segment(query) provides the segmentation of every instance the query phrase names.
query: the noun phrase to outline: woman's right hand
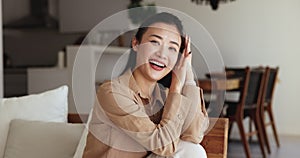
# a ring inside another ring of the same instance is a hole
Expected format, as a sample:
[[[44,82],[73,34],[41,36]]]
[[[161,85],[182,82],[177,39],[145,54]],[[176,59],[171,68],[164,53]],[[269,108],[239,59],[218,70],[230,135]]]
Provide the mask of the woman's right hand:
[[[180,93],[187,78],[190,78],[190,72],[189,74],[191,67],[191,62],[192,56],[190,53],[190,37],[186,36],[185,39],[185,48],[182,54],[181,55],[180,59],[176,65],[173,70],[172,77],[172,79],[170,89],[169,91],[171,92]]]

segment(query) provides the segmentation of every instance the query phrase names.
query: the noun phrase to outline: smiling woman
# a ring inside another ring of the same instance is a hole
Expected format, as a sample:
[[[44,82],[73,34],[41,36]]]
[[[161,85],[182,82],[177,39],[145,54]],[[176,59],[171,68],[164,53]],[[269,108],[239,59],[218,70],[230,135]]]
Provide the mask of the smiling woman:
[[[203,140],[204,133],[208,126],[208,118],[201,91],[196,85],[191,65],[192,54],[190,54],[190,38],[187,36],[183,36],[183,28],[180,20],[174,15],[167,13],[159,13],[149,18],[141,25],[132,41],[132,53],[136,55],[133,60],[135,61],[131,68],[127,70],[119,77],[103,84],[98,88],[97,95],[98,102],[94,106],[92,115],[92,119],[89,125],[89,132],[83,157],[128,157],[132,158],[153,157],[206,157],[205,151],[199,143]],[[169,89],[157,83],[169,74],[171,74]]]
[[[178,57],[181,41],[180,35],[177,30],[176,26],[171,25],[159,22],[159,23],[152,24],[144,34],[140,42],[135,37],[132,43],[134,52],[137,52],[136,64],[135,67],[136,71],[133,72],[133,74],[137,79],[139,75],[144,76],[150,82],[157,81],[161,79],[165,76],[172,70],[176,63]]]

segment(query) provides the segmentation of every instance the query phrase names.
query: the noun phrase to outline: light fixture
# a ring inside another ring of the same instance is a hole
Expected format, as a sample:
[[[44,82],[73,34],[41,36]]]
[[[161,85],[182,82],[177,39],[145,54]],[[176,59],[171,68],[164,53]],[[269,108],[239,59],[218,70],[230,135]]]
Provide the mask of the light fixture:
[[[234,1],[236,0],[191,0],[191,1],[196,3],[197,4],[201,5],[203,4],[207,5],[211,5],[211,6],[213,10],[217,10],[218,8],[219,3],[225,3]]]

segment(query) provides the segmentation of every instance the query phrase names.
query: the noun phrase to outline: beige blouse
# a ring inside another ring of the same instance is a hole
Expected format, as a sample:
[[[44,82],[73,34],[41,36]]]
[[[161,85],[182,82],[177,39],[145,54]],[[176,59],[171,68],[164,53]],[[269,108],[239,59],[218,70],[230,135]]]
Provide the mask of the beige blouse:
[[[105,83],[100,86],[97,91],[97,99],[93,110],[92,119],[89,125],[89,131],[83,158],[107,157],[112,158],[142,158],[154,153],[161,156],[171,156],[176,150],[179,139],[195,143],[200,143],[208,126],[208,116],[205,108],[202,91],[197,86],[189,85],[185,85],[181,94],[175,93],[168,93],[168,89],[164,88],[157,84],[150,98],[144,95],[134,79],[130,70],[128,70],[121,76],[111,81]]]

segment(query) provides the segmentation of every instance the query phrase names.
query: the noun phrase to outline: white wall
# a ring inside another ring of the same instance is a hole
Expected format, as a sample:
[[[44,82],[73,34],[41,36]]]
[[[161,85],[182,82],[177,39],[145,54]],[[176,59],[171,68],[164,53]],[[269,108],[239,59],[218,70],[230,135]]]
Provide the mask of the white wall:
[[[72,32],[85,32],[90,30],[97,24],[102,20],[112,15],[119,11],[126,9],[130,1],[128,0],[111,0],[107,1],[91,0],[87,1],[79,0],[60,0],[59,3],[59,19],[60,31],[65,33]],[[111,26],[110,31],[115,26]]]
[[[300,135],[300,126],[298,125],[300,108],[299,102],[300,74],[298,69],[300,66],[300,48],[299,44],[300,38],[300,0],[239,0],[225,4],[220,4],[218,11],[212,11],[210,6],[205,6],[197,5],[189,0],[174,0],[171,2],[168,0],[155,0],[156,5],[176,9],[185,12],[199,21],[211,34],[215,40],[221,52],[226,66],[263,65],[268,65],[279,66],[280,70],[279,74],[280,80],[275,92],[274,107],[275,117],[278,128],[280,134],[285,134]]]

